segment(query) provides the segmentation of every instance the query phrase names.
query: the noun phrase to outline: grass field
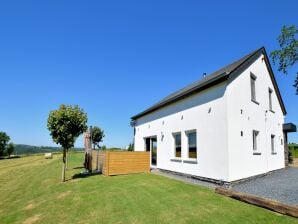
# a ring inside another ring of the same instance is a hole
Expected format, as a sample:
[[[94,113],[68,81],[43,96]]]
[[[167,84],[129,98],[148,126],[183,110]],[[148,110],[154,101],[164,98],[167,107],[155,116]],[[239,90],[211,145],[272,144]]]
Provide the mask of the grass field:
[[[251,224],[274,223],[298,223],[297,219],[277,214],[270,211],[215,194],[212,190],[176,181],[152,174],[142,174],[107,177],[100,175],[72,179],[73,175],[77,174],[81,171],[82,153],[75,153],[70,156],[69,169],[67,174],[69,180],[65,183],[60,183],[61,163],[61,155],[55,155],[54,160],[46,160],[41,156],[26,157],[18,159],[0,160],[0,223],[22,223],[26,224],[37,223],[47,223],[51,224],[70,223],[151,223],[247,223]]]

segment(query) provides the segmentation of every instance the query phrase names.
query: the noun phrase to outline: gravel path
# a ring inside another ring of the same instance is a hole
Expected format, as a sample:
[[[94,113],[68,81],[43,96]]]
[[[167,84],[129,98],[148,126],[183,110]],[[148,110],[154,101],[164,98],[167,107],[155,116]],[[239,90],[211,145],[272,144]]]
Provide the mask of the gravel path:
[[[259,196],[279,201],[283,203],[294,205],[298,206],[298,168],[290,167],[289,168],[276,171],[272,173],[265,176],[261,177],[242,183],[237,184],[232,187],[234,190],[256,195]]]

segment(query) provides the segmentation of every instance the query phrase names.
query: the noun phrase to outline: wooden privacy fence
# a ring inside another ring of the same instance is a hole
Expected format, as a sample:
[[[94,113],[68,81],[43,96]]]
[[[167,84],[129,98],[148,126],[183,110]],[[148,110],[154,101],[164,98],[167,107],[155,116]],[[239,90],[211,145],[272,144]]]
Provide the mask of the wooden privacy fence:
[[[138,152],[116,151],[97,151],[93,150],[92,152],[91,161],[89,166],[89,170],[98,171],[107,176],[136,173],[150,172],[150,152]]]

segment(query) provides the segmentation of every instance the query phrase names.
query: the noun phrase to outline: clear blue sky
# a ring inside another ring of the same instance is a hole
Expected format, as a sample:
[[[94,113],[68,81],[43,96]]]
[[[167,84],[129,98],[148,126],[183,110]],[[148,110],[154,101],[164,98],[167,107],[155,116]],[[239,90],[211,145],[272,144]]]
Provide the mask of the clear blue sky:
[[[46,128],[46,122],[49,111],[57,108],[61,104],[77,104],[88,113],[89,125],[98,125],[106,131],[105,145],[124,147],[132,140],[133,132],[129,125],[130,117],[174,91],[201,78],[203,72],[209,73],[262,46],[269,52],[278,47],[276,39],[283,25],[298,25],[298,1],[203,1],[144,1],[29,1],[16,1],[10,0],[0,2],[0,93],[1,97],[0,112],[0,131],[6,131],[11,137],[13,142],[37,145],[54,145]],[[273,68],[288,112],[286,120],[298,124],[298,98],[292,86],[296,70],[292,69],[287,77]],[[288,140],[298,142],[298,134],[291,134]],[[81,146],[83,140],[79,139],[76,146]]]

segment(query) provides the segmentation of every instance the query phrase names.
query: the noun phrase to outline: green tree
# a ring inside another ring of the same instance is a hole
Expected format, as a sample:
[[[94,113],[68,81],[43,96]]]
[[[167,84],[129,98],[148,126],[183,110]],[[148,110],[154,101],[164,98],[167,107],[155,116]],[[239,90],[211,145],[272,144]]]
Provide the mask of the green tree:
[[[273,64],[276,64],[278,61],[278,70],[283,72],[284,74],[288,74],[288,69],[296,64],[298,60],[298,42],[297,38],[298,34],[298,27],[294,26],[283,26],[281,30],[281,34],[279,35],[277,39],[279,43],[280,49],[273,51],[270,55],[273,61]],[[298,71],[296,74],[296,78],[294,82],[294,86],[296,90],[296,94],[298,94]]]
[[[92,141],[94,150],[95,150],[95,146],[96,146],[100,147],[98,145],[101,141],[102,143],[102,141],[105,136],[104,131],[100,128],[96,126],[92,127]]]
[[[10,137],[4,132],[0,132],[0,157],[4,155],[4,152],[6,148],[8,141],[9,143]]]
[[[9,143],[6,148],[6,151],[9,157],[14,151],[15,149],[15,147],[13,143]]]
[[[128,147],[128,151],[134,151],[134,144],[132,143],[130,143]]]
[[[63,156],[62,177],[62,181],[65,181],[66,158],[66,154],[69,149],[73,147],[77,137],[87,130],[87,114],[81,109],[77,106],[61,105],[58,110],[54,110],[50,112],[47,123],[48,130],[49,130],[51,135],[54,142],[61,145],[63,149]]]

